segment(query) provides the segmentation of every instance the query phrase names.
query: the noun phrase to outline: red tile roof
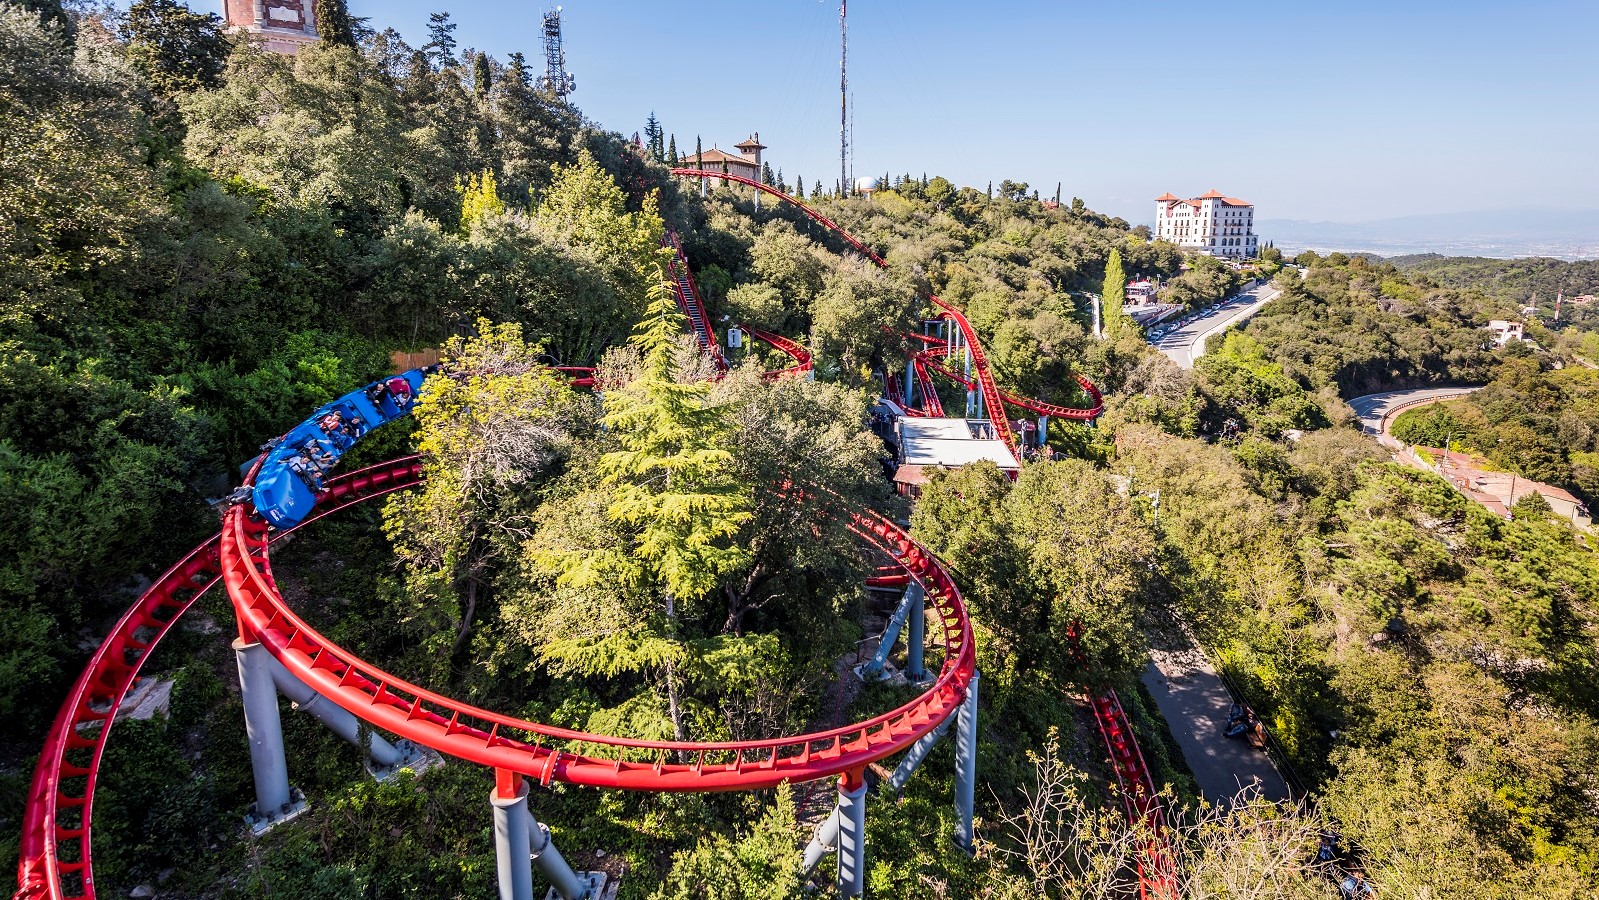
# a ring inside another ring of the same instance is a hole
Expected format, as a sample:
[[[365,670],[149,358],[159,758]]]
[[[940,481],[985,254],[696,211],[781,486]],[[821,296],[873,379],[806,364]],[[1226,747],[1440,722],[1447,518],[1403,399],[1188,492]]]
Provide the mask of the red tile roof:
[[[704,152],[700,158],[689,156],[683,158],[686,160],[696,160],[699,167],[703,168],[706,163],[715,165],[724,162],[754,167],[754,161],[743,156],[730,154],[716,148]]]
[[[1156,202],[1172,202],[1177,201],[1181,199],[1168,192],[1156,198]]]

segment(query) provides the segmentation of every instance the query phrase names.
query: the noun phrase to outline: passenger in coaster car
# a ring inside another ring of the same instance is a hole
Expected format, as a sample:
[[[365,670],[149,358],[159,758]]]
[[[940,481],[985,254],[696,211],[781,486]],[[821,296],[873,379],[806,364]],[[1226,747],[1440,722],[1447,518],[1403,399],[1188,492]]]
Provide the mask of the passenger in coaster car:
[[[319,440],[312,438],[306,441],[301,450],[320,473],[325,474],[337,462],[337,457]]]
[[[313,461],[309,453],[303,448],[288,460],[287,466],[305,485],[315,493],[319,494],[324,491],[322,480],[322,471]]]
[[[319,428],[334,448],[341,452],[348,450],[354,443],[354,439],[349,433],[345,421],[339,412],[333,411],[321,417],[318,422]]]
[[[397,376],[389,379],[385,382],[385,389],[389,396],[396,406],[402,409],[408,408],[412,401],[413,395],[410,383],[403,378]]]

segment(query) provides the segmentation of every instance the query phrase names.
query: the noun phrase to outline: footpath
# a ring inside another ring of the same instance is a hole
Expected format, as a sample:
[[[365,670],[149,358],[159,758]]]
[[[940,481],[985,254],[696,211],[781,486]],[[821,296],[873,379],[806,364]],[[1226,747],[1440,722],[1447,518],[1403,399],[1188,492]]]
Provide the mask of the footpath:
[[[1150,634],[1153,644],[1150,651],[1151,661],[1140,678],[1163,715],[1206,801],[1224,807],[1242,788],[1257,786],[1262,798],[1274,801],[1291,800],[1288,785],[1269,756],[1240,740],[1223,736],[1234,698],[1200,649],[1178,633]]]

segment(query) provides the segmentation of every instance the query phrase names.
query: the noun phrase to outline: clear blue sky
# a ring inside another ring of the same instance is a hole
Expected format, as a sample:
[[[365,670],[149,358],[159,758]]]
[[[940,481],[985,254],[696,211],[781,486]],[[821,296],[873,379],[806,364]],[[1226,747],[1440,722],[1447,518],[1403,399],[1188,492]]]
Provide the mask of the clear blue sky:
[[[1599,208],[1599,2],[1592,0],[1340,0],[1247,4],[1058,0],[858,0],[850,5],[851,84],[856,103],[856,175],[925,171],[978,187],[1009,177],[1087,200],[1089,206],[1140,222],[1152,219],[1152,198],[1166,191],[1192,197],[1213,187],[1256,203],[1261,217],[1354,221],[1413,214],[1507,208]],[[700,0],[692,3],[564,0],[568,62],[579,83],[573,102],[603,126],[631,135],[653,110],[685,151],[697,135],[726,149],[758,129],[774,167],[831,185],[838,174],[838,3],[834,0]],[[540,4],[502,0],[349,0],[352,11],[422,44],[429,11],[450,8],[461,44],[502,57],[516,49],[538,56]]]

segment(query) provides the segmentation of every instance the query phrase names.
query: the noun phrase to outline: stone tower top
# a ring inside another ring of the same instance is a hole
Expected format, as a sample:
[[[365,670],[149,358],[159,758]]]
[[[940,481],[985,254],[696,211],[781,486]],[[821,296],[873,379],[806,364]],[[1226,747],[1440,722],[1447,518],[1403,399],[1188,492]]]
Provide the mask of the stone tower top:
[[[302,47],[319,40],[315,25],[315,0],[225,0],[225,26],[231,32],[242,32],[258,35],[268,51],[293,55]]]

